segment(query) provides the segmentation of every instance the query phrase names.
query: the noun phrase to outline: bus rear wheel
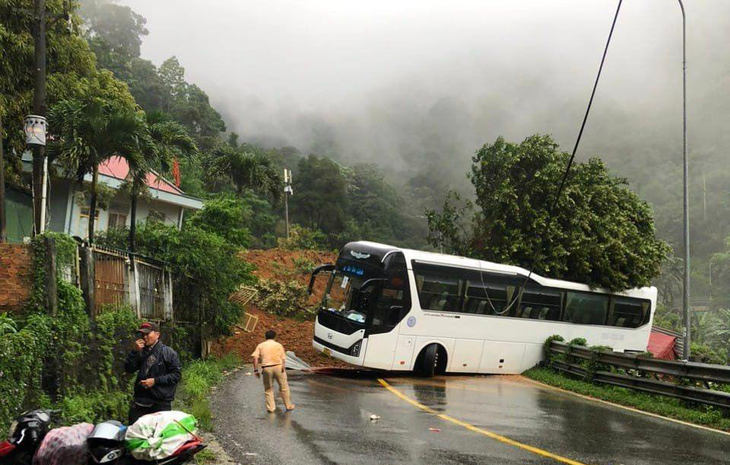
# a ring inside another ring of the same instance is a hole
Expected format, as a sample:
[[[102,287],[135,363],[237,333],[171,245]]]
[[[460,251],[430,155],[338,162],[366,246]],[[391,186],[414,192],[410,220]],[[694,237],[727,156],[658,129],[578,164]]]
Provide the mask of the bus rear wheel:
[[[435,374],[442,374],[445,372],[446,364],[446,357],[445,350],[438,344],[430,344],[422,350],[417,359],[416,366],[416,372],[423,377],[431,377]]]

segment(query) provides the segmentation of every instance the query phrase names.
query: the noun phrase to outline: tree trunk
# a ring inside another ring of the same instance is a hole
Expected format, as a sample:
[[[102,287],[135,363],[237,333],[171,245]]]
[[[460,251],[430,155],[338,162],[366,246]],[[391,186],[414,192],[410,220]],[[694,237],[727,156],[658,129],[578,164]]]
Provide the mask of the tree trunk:
[[[131,208],[130,219],[129,242],[129,249],[133,254],[136,250],[136,224],[137,204],[138,196],[136,193],[136,187],[133,187],[133,192],[131,196]]]
[[[89,244],[93,244],[94,236],[95,219],[96,215],[97,193],[98,171],[98,165],[94,165],[91,188],[91,197],[89,213],[89,219],[88,223],[89,227],[88,234],[88,240]]]

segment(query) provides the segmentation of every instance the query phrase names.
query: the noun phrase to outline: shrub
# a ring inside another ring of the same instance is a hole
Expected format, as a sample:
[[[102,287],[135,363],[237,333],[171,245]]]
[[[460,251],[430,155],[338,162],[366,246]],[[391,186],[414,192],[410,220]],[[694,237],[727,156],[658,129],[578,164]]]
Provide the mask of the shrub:
[[[309,259],[304,258],[298,259],[300,258],[294,258],[293,261],[297,271],[301,274],[309,274],[316,268],[317,264]]]
[[[196,417],[202,429],[210,430],[212,426],[212,417],[209,406],[208,396],[213,385],[219,383],[222,379],[225,371],[240,365],[240,359],[234,355],[229,355],[225,357],[206,360],[197,360],[188,365],[183,372],[183,377],[180,390],[179,402],[184,410]]]
[[[327,236],[319,230],[312,230],[296,224],[293,224],[290,229],[289,238],[278,238],[278,247],[287,250],[321,250],[327,248]]]
[[[308,295],[306,287],[295,281],[282,282],[275,280],[261,280],[257,286],[258,292],[256,298],[256,303],[259,308],[269,313],[286,317],[306,317],[310,312],[307,305]]]

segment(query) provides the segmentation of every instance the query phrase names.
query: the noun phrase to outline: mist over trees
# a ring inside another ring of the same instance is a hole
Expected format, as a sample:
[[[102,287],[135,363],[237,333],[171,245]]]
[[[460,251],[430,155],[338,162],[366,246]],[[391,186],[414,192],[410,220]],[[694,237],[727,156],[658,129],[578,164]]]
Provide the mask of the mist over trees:
[[[157,5],[139,1],[82,0],[84,42],[49,31],[51,77],[49,103],[80,92],[75,76],[81,76],[107,98],[133,100],[145,111],[161,111],[186,128],[200,150],[198,157],[180,160],[183,190],[198,197],[236,198],[245,207],[254,246],[273,246],[283,234],[283,207],[268,187],[257,186],[225,169],[239,163],[239,173],[266,172],[265,166],[244,164],[265,159],[273,171],[287,167],[295,173],[290,217],[304,228],[319,229],[321,246],[334,247],[346,240],[370,239],[417,247],[426,247],[426,210],[440,212],[453,190],[467,201],[475,201],[474,188],[467,177],[473,155],[484,145],[500,137],[518,142],[535,133],[548,134],[564,148],[573,142],[603,37],[609,3],[566,2],[560,14],[552,17],[542,2],[524,0],[530,15],[512,15],[513,5],[492,6],[495,15],[479,16],[485,6],[469,2],[453,7],[438,2],[413,12],[414,22],[384,22],[381,37],[359,20],[339,31],[332,50],[293,40],[300,37],[333,34],[316,14],[318,6],[297,12],[312,21],[309,27],[283,11],[266,26],[279,34],[264,34],[259,15],[267,14],[263,5],[251,5],[246,29],[257,40],[228,42],[223,35],[214,43],[192,45],[179,39],[191,20],[204,31],[219,8],[245,8],[233,3],[205,5],[205,16],[185,2],[186,17],[161,25]],[[656,225],[656,235],[675,251],[653,283],[659,287],[661,301],[670,313],[682,303],[676,270],[681,268],[681,72],[678,10],[650,0],[624,8],[578,157],[583,162],[599,155],[611,175],[628,180],[628,188],[649,203]],[[730,63],[722,47],[730,27],[730,4],[710,0],[690,14],[690,172],[693,305],[713,309],[730,303],[727,239],[730,234],[728,188],[730,137],[723,124],[730,107]],[[4,69],[21,70],[28,58],[28,38],[18,35],[23,21],[4,10],[10,25]],[[10,121],[20,128],[21,113],[12,104],[30,99],[20,72],[6,73],[2,86]],[[146,60],[149,40],[162,26],[165,55]],[[432,34],[428,27],[455,19],[464,21],[458,34]],[[286,46],[301,54],[301,63],[279,58],[254,67],[253,60],[279,55]],[[197,53],[208,68],[203,74],[188,56]],[[22,134],[11,134],[11,144],[20,148]],[[357,64],[358,74],[346,74],[348,63]],[[212,67],[222,54],[228,57],[221,68]],[[298,89],[312,89],[311,95],[292,94]],[[226,25],[235,15],[215,18]],[[383,19],[398,12],[387,6]],[[369,19],[365,5],[356,14]],[[508,21],[499,22],[500,14],[511,14]],[[332,15],[348,15],[339,9]]]

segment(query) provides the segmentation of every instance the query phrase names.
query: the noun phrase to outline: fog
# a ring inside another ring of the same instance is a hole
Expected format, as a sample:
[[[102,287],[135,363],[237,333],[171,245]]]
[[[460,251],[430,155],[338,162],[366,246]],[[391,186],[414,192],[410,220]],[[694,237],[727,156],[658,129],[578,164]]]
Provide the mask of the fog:
[[[590,93],[617,2],[600,0],[382,1],[181,0],[121,0],[148,19],[149,36],[144,39],[142,55],[158,64],[175,54],[187,71],[187,78],[205,90],[232,130],[246,140],[269,146],[294,145],[304,152],[330,155],[346,162],[377,161],[397,172],[414,172],[432,166],[447,166],[453,180],[462,179],[474,151],[499,135],[515,141],[534,133],[552,133],[566,151],[572,148]],[[579,157],[601,155],[622,174],[633,175],[625,162],[645,150],[670,163],[681,162],[681,13],[675,0],[626,0],[623,4]],[[730,18],[730,2],[719,0],[687,0],[690,137],[692,150],[727,149],[728,141],[724,128],[728,107],[727,87],[730,64],[726,50]]]

